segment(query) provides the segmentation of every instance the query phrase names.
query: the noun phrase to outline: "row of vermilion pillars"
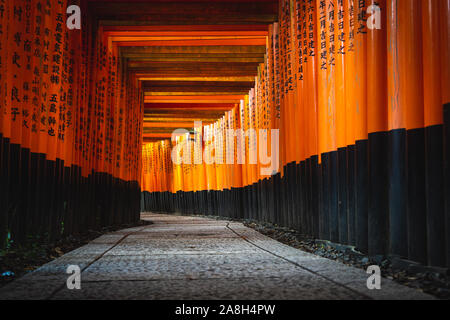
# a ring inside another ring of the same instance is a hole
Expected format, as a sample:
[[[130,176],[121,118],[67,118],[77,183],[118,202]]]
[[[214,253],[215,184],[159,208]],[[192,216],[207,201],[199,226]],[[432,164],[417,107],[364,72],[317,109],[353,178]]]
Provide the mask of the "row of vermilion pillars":
[[[261,176],[258,170],[264,165],[194,165],[194,172],[201,171],[201,175],[193,175],[183,166],[174,166],[163,189],[147,184],[153,200],[162,192],[166,200],[173,196],[191,212],[199,208],[241,217],[249,217],[276,222],[293,227],[319,238],[355,245],[361,250],[370,254],[395,254],[430,265],[449,265],[449,211],[450,207],[448,161],[448,120],[444,123],[444,111],[450,101],[450,52],[449,48],[450,20],[450,1],[420,0],[281,0],[279,21],[269,27],[269,33],[266,60],[246,100],[214,125],[203,129],[203,134],[210,134],[215,127],[220,129],[214,140],[223,135],[223,128],[267,128],[280,129],[280,171],[271,178]],[[207,199],[209,205],[195,207],[199,200],[186,200],[192,193],[201,195],[200,199]],[[253,145],[247,141],[245,147],[246,161]],[[153,171],[160,167],[161,158],[156,157]],[[169,174],[171,162],[166,156],[165,161]],[[173,146],[168,144],[163,146],[169,154]],[[380,29],[375,28],[378,16]],[[155,172],[155,181],[162,176]],[[237,204],[223,199],[235,199]]]
[[[39,237],[58,238],[62,236],[108,225],[136,221],[139,217],[139,188],[143,103],[136,79],[127,73],[123,64],[118,57],[117,48],[110,47],[103,37],[101,29],[97,29],[88,13],[86,0],[70,2],[82,7],[82,30],[69,30],[66,25],[68,1],[20,0],[0,1],[0,173],[0,248],[10,242],[20,243]]]

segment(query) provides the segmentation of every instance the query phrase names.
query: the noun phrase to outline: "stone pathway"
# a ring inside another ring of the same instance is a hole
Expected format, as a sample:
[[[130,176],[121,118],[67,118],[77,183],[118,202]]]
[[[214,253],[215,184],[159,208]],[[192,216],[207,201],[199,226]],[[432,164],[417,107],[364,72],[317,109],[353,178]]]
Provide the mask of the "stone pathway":
[[[354,268],[286,246],[238,223],[194,217],[144,214],[143,219],[153,221],[152,225],[122,230],[105,235],[53,261],[0,289],[0,299],[166,299],[170,300],[227,299],[289,300],[294,299],[429,299],[433,297],[383,278],[380,290],[368,290],[366,284],[368,276],[363,270]],[[66,270],[69,265],[78,265],[81,269],[81,290],[68,290],[66,284],[67,277]]]

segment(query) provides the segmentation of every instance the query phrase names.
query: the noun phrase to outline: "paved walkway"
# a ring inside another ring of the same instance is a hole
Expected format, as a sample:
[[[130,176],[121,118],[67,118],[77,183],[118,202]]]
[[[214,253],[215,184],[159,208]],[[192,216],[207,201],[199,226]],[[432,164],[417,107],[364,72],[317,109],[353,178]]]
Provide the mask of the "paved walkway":
[[[153,225],[122,230],[102,236],[88,244],[65,255],[0,289],[0,299],[187,299],[280,299],[427,299],[431,297],[420,292],[397,284],[387,279],[382,279],[382,290],[368,290],[366,284],[368,276],[363,270],[357,269],[286,246],[238,223],[192,217],[146,214],[142,218],[153,221]],[[81,290],[69,290],[66,285],[68,265],[79,265],[81,269]]]

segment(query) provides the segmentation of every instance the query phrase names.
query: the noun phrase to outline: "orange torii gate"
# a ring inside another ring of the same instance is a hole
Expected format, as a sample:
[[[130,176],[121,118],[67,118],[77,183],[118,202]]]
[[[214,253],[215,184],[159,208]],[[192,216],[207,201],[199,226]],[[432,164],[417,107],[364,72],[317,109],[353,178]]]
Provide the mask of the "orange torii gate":
[[[449,1],[426,0],[318,0],[212,1],[205,12],[203,4],[137,1],[131,5],[121,1],[78,0],[70,2],[81,7],[82,29],[69,30],[66,25],[68,1],[11,0],[0,2],[0,245],[10,236],[19,243],[29,235],[48,235],[54,239],[84,230],[137,221],[141,210],[219,215],[273,222],[321,239],[352,245],[369,254],[395,254],[433,266],[449,266],[449,210],[450,206],[448,161],[450,84]],[[172,136],[173,129],[185,129],[184,135]],[[174,156],[185,161],[174,164]]]

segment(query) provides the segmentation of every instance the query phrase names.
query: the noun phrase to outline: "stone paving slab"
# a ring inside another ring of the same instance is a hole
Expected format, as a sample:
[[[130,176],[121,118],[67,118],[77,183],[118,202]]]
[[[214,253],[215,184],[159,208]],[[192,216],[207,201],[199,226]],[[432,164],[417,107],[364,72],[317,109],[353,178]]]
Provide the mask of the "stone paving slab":
[[[161,281],[122,281],[88,282],[82,284],[82,290],[77,291],[61,290],[53,299],[126,299],[135,300],[144,298],[154,300],[292,300],[302,299],[306,300],[319,299],[333,300],[345,298],[350,299],[363,299],[360,295],[338,285],[328,283],[327,281],[312,275],[305,275],[301,277],[277,278],[264,278],[264,282],[260,277],[251,278],[227,279],[220,278],[191,280],[177,279]]]
[[[175,299],[192,300],[199,299],[286,300],[309,299],[431,299],[432,297],[417,290],[406,287],[382,278],[382,290],[368,290],[366,284],[368,276],[364,270],[358,269],[284,245],[238,223],[195,217],[149,214],[143,214],[143,219],[153,221],[151,225],[126,229],[101,236],[90,243],[53,261],[0,289],[0,299]],[[82,270],[81,279],[81,290],[68,290],[65,284],[67,279],[66,269],[68,265],[79,265]]]
[[[206,241],[203,239],[184,239],[182,242],[177,239],[160,239],[152,238],[152,239],[137,237],[136,238],[128,237],[122,242],[120,246],[116,247],[108,252],[105,256],[114,255],[139,255],[184,254],[197,254],[201,253],[206,254],[246,254],[254,252],[254,247],[250,244],[244,242],[239,238],[230,239],[226,238],[221,240],[220,243],[211,241]]]
[[[275,260],[272,257],[254,253],[249,255],[167,255],[145,256],[106,256],[90,266],[84,273],[83,279],[88,281],[103,280],[124,280],[131,279],[135,280],[194,279],[225,278],[230,279],[252,277],[256,275],[261,278],[275,276],[297,276],[306,272],[281,259]],[[103,272],[108,269],[107,273]],[[195,260],[195,264],[191,263]]]

